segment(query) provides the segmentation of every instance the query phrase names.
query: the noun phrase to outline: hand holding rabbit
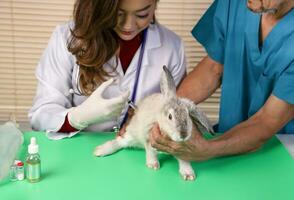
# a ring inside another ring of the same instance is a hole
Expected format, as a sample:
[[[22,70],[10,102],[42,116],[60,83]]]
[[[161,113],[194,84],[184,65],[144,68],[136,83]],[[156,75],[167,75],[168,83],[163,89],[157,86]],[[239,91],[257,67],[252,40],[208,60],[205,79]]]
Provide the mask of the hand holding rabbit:
[[[202,161],[211,158],[209,154],[208,141],[204,139],[202,135],[198,130],[194,128],[193,132],[190,138],[186,141],[180,143],[172,140],[163,133],[161,133],[160,128],[158,124],[155,124],[151,130],[150,139],[151,146],[160,151],[166,152],[180,159],[187,161]]]

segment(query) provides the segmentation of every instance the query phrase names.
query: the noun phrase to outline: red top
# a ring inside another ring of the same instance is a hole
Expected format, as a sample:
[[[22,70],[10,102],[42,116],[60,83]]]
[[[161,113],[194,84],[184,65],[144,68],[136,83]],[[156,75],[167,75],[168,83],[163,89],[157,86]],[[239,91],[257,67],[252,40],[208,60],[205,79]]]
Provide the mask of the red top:
[[[66,115],[64,123],[61,128],[60,128],[58,132],[65,133],[75,132],[78,131],[78,130],[71,126],[68,120],[68,115]]]
[[[124,73],[128,70],[127,69],[131,62],[134,56],[141,44],[142,40],[142,34],[138,34],[136,37],[131,40],[127,41],[120,39],[119,38],[120,46],[120,52],[119,56]]]
[[[119,39],[120,47],[120,52],[119,56],[124,73],[126,72],[134,56],[141,44],[142,40],[142,34],[138,34],[135,38],[129,41],[124,41],[126,40]],[[66,133],[78,131],[78,130],[71,126],[68,120],[68,116],[66,115],[64,123],[58,132]]]

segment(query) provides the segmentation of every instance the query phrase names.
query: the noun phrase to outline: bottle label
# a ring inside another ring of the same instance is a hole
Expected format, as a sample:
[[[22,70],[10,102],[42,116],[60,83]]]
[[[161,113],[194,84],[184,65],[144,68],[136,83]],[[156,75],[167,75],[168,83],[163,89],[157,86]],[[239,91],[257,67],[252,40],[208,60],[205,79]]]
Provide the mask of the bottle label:
[[[37,164],[29,164],[27,167],[27,178],[30,180],[39,179],[40,177],[40,165],[39,163]]]

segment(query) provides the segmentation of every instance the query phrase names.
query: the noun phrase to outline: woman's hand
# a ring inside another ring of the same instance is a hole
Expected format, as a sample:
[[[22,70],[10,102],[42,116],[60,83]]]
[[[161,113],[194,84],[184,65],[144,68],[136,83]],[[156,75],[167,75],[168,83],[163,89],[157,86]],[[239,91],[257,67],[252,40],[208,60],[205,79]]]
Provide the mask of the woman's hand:
[[[102,97],[103,92],[108,86],[112,84],[113,80],[114,79],[110,79],[99,86],[80,106],[74,107],[69,110],[68,115],[69,123],[75,128],[80,130],[85,128],[94,123],[100,123],[114,118],[121,114],[122,110],[125,106],[128,100],[130,92],[128,91],[119,96],[110,99],[106,99]]]

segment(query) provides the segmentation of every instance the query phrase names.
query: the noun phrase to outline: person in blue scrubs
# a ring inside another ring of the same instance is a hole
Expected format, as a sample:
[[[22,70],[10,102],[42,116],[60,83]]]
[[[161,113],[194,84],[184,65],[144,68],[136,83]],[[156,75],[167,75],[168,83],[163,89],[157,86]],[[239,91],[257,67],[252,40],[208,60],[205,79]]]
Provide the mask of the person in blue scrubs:
[[[222,91],[220,106],[219,122],[215,131],[224,134],[212,140],[205,140],[196,129],[194,135],[185,143],[175,143],[160,133],[159,125],[153,126],[151,137],[151,145],[157,149],[170,153],[183,160],[196,161],[205,160],[216,157],[250,152],[258,149],[270,138],[277,133],[294,133],[294,11],[294,0],[215,0],[207,11],[192,31],[193,36],[204,46],[208,54],[183,81],[178,90],[178,95],[192,100],[197,104],[205,100],[220,87]]]

